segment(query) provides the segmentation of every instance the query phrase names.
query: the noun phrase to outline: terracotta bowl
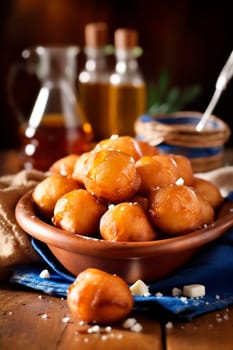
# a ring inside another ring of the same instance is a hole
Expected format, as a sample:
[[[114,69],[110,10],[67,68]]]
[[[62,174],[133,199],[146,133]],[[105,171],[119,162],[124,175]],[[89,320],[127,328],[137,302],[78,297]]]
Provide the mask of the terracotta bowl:
[[[16,207],[16,218],[20,226],[31,236],[47,244],[52,253],[65,268],[75,276],[84,269],[90,267],[95,267],[120,276],[124,278],[128,283],[132,283],[139,279],[148,282],[157,280],[165,276],[174,271],[185,263],[193,256],[206,244],[218,238],[228,229],[233,226],[233,212],[226,207],[221,216],[217,219],[213,225],[182,236],[147,242],[116,242],[101,240],[73,234],[69,232],[59,229],[43,221],[38,215],[32,199],[32,192],[30,191],[19,200]]]

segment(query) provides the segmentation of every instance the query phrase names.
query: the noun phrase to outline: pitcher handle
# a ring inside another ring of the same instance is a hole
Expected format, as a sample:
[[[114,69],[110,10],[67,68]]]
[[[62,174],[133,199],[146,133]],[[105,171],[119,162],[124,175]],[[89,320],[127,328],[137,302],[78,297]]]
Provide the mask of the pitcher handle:
[[[21,72],[30,76],[36,76],[35,70],[35,66],[33,64],[29,65],[28,65],[24,62],[19,62],[21,63],[16,63],[12,65],[8,73],[8,75],[6,85],[8,100],[9,105],[12,109],[14,113],[18,116],[19,122],[23,122],[25,121],[25,117],[21,107],[20,106],[17,102],[13,93],[15,84]]]

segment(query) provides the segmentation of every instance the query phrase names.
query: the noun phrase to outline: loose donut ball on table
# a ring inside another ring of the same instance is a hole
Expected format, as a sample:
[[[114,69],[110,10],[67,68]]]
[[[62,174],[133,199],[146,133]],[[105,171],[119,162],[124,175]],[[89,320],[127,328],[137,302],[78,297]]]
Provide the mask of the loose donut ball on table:
[[[143,209],[139,203],[124,202],[116,205],[112,205],[104,214],[101,218],[100,223],[100,233],[103,238],[107,240],[116,241],[122,241],[126,242],[137,241],[147,241],[154,240],[157,236],[157,234],[146,215]]]
[[[54,208],[57,201],[62,195],[72,190],[80,188],[80,185],[74,180],[70,178],[63,176],[59,174],[52,174],[36,185],[36,186],[32,194],[33,199],[37,207],[40,214],[46,218],[51,219],[53,215]]]
[[[181,235],[199,228],[202,220],[201,206],[198,197],[193,189],[184,185],[170,185],[153,189],[150,195],[149,202],[149,212],[152,220],[156,227],[167,234],[176,235]]]
[[[99,227],[99,221],[102,214],[107,210],[106,206],[100,202],[90,193],[84,189],[78,189],[67,193],[58,199],[55,206],[54,210],[53,223],[58,227],[76,234],[91,236],[95,235],[98,231]]]
[[[86,189],[97,197],[111,203],[126,201],[132,197],[138,190],[141,182],[141,178],[137,172],[134,159],[129,155],[123,152],[117,151],[104,150],[97,152],[93,152],[90,156],[87,162],[87,172],[84,181]]]
[[[133,308],[134,302],[132,294],[126,282],[121,278],[115,275],[110,274],[98,269],[92,268],[88,268],[79,274],[73,284],[69,287],[67,295],[67,301],[69,308],[73,315],[77,317],[81,320],[89,323],[106,324],[110,324],[120,320],[129,315]]]

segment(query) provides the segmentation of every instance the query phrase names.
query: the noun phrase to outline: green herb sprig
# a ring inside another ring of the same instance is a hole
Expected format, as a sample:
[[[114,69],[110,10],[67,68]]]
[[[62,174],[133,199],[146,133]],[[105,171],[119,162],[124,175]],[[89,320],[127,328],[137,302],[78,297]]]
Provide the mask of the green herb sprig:
[[[170,85],[169,75],[168,75],[167,71],[162,71],[160,75],[157,83],[147,83],[147,113],[151,115],[167,113],[170,113],[183,110],[189,103],[194,101],[201,93],[201,86],[197,84],[190,86],[186,87],[182,89],[176,86],[172,87]]]

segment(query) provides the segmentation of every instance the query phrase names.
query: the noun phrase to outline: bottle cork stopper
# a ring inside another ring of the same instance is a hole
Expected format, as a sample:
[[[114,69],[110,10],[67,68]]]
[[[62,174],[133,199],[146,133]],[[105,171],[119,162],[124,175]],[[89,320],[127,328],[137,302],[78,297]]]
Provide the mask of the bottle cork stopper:
[[[138,33],[137,31],[132,29],[128,29],[120,28],[115,31],[114,42],[115,40],[115,47],[121,49],[130,49],[138,45]]]
[[[108,31],[107,24],[104,22],[97,22],[95,23],[90,23],[85,26],[85,38],[86,44],[88,47],[99,48],[105,46],[107,42],[107,37]]]

